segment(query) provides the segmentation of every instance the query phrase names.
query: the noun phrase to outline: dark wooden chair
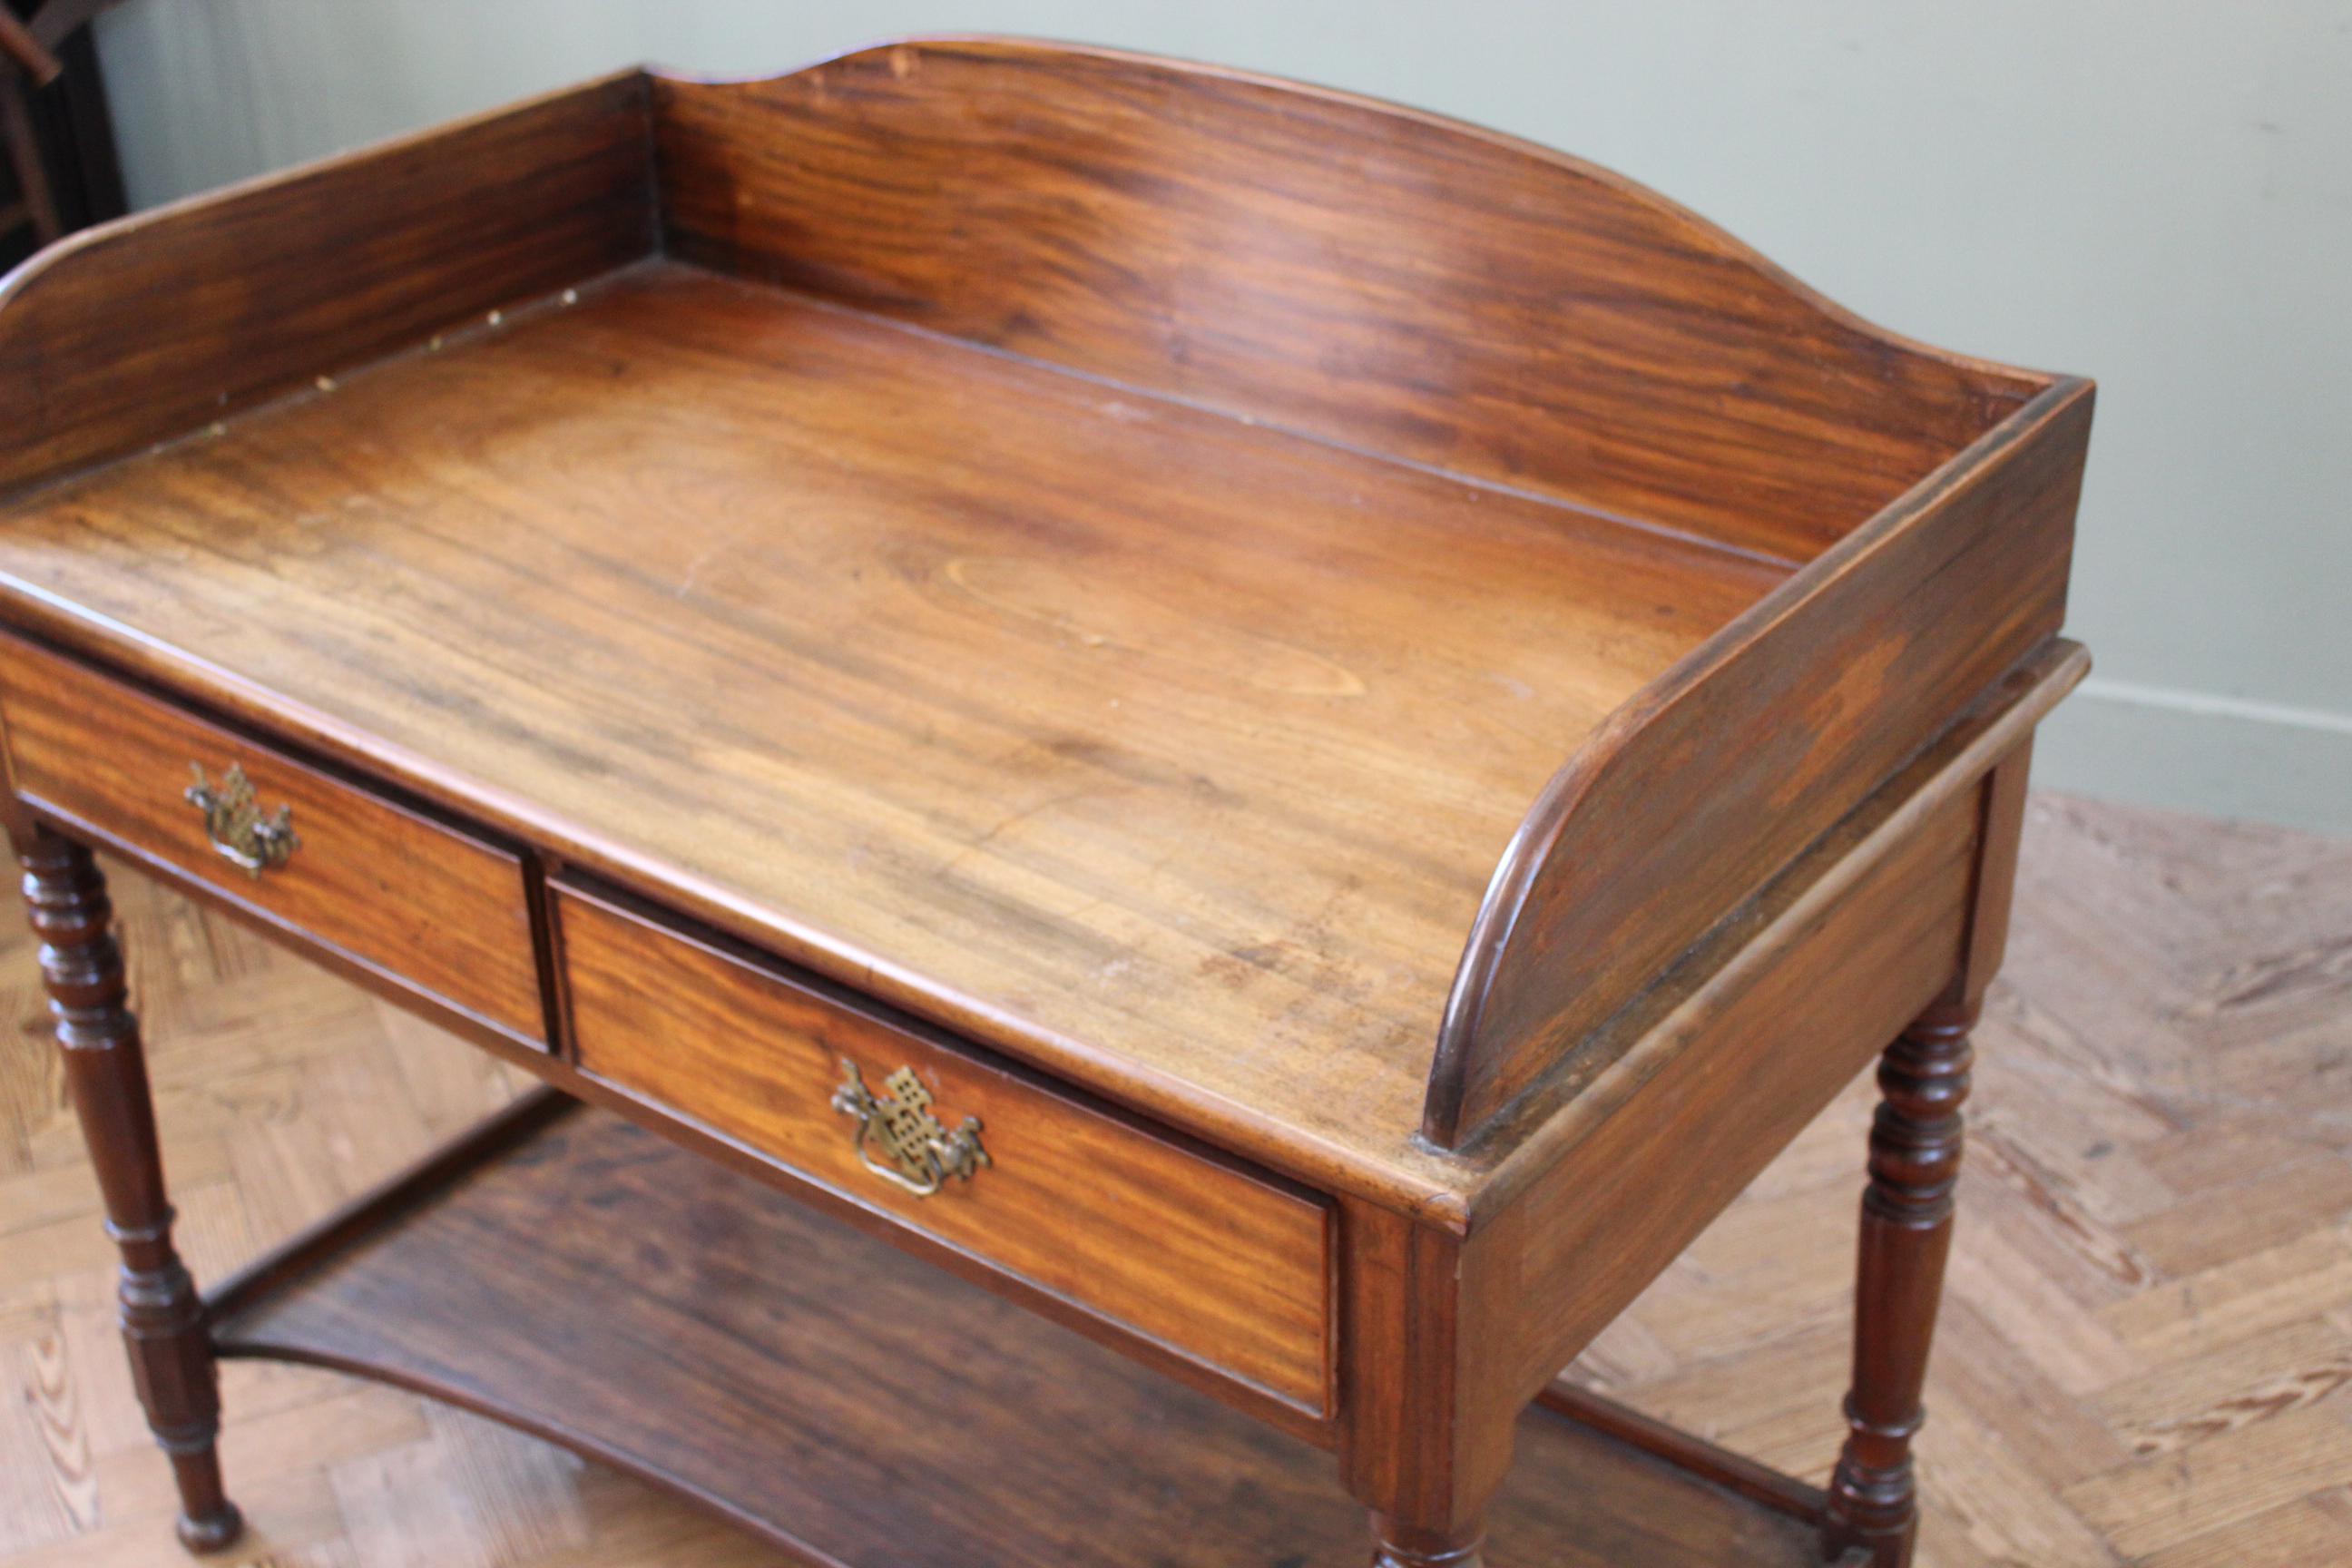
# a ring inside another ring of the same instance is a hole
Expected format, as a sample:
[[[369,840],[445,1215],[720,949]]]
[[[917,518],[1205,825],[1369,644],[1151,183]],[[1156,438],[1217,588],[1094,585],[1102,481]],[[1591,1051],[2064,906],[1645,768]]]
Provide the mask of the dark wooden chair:
[[[0,242],[9,241],[29,226],[34,249],[47,245],[71,230],[119,214],[124,207],[94,60],[88,39],[76,37],[92,18],[121,0],[50,0],[27,17],[0,0],[0,142],[5,142],[15,188],[13,195],[0,192]],[[35,95],[59,87],[74,100],[56,113],[43,114]],[[61,183],[55,165],[69,164],[71,176]]]

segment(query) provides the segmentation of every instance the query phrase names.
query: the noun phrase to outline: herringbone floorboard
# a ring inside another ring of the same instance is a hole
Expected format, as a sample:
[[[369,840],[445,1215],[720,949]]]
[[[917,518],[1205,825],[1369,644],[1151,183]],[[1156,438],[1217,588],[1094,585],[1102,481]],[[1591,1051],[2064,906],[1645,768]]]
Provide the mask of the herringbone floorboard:
[[[2352,1559],[2352,843],[2046,795],[2034,799],[2010,964],[1978,1037],[1979,1061],[1961,1218],[1919,1455],[1929,1505],[1921,1560],[1934,1568],[2144,1564],[2153,1568],[2339,1568]],[[114,882],[154,1071],[185,1252],[205,1279],[348,1195],[513,1093],[517,1076],[119,868]],[[226,1370],[225,1464],[254,1531],[224,1563],[292,1568],[748,1568],[780,1559],[684,1506],[496,1426],[386,1388],[307,1369],[236,1363]],[[9,919],[0,972],[0,1568],[175,1566],[168,1475],[140,1422],[110,1321],[110,1250],[52,1054],[29,946]],[[1578,1379],[1801,1475],[1823,1478],[1839,1440],[1852,1227],[1871,1094],[1865,1081],[1843,1097],[1575,1367]]]

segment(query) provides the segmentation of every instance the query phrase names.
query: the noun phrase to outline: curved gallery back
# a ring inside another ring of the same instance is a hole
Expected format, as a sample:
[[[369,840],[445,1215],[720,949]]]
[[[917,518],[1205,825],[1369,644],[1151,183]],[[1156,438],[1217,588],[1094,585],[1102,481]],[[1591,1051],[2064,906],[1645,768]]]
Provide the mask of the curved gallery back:
[[[2048,378],[1913,345],[1861,321],[1796,282],[1720,230],[1636,184],[1555,151],[1395,105],[1243,73],[1108,51],[1007,39],[937,39],[878,46],[776,78],[722,84],[656,78],[656,135],[665,244],[673,254],[1040,360],[1793,563],[1812,558],[2043,388]]]
[[[1962,518],[1939,536],[1954,551],[1988,518],[2011,517],[2007,484],[1986,477],[2031,458],[2042,498],[2021,524],[2032,544],[1948,608],[1999,602],[2017,612],[1982,637],[1988,658],[2052,629],[2071,500],[2065,453],[2078,454],[2084,389],[1901,343],[1853,321],[1699,220],[1575,161],[1467,127],[1340,95],[1173,63],[1003,41],[932,41],[865,52],[769,82],[715,86],[625,76],[167,211],[144,215],[18,275],[0,310],[0,374],[35,413],[5,471],[17,479],[93,453],[185,430],[215,410],[398,347],[440,323],[433,303],[471,311],[589,280],[665,243],[677,256],[790,286],[914,329],[902,353],[844,320],[825,328],[786,296],[727,301],[681,268],[625,281],[579,324],[495,332],[463,362],[498,376],[533,362],[525,340],[598,342],[688,381],[717,364],[661,334],[685,323],[669,304],[625,328],[626,300],[675,300],[714,324],[722,314],[761,322],[760,376],[809,363],[806,349],[847,334],[874,351],[856,371],[882,412],[901,406],[879,367],[950,368],[917,346],[964,342],[1126,384],[1062,413],[1043,381],[959,439],[1025,489],[1024,549],[1067,540],[1037,528],[1036,502],[1073,499],[1013,471],[1045,448],[1011,429],[1054,431],[1053,448],[1089,447],[1139,466],[1189,449],[1121,504],[1160,505],[1151,530],[1215,513],[1222,549],[1269,552],[1295,563],[1302,540],[1253,528],[1249,510],[1281,496],[1326,559],[1368,535],[1349,519],[1349,496],[1374,488],[1401,509],[1370,530],[1436,535],[1458,523],[1486,557],[1412,547],[1455,574],[1491,571],[1513,551],[1549,563],[1516,585],[1561,584],[1556,605],[1603,596],[1628,574],[1661,583],[1656,635],[1598,637],[1599,658],[1584,686],[1540,692],[1559,710],[1511,744],[1538,745],[1444,781],[1434,798],[1470,800],[1477,829],[1441,847],[1426,837],[1430,818],[1409,811],[1363,810],[1336,842],[1380,830],[1391,849],[1363,875],[1428,879],[1443,897],[1412,888],[1383,897],[1412,909],[1415,967],[1444,963],[1467,926],[1479,884],[1542,777],[1610,710],[1633,697],[1612,722],[1608,749],[1662,717],[1738,710],[1779,747],[1821,717],[1777,709],[1749,676],[1772,661],[1733,656],[1751,645],[1811,649],[1782,679],[1843,693],[1827,716],[1865,744],[1823,776],[1807,809],[1830,809],[1947,721],[1969,692],[1908,689],[1901,660],[1854,663],[1857,647],[1888,652],[1889,595],[1906,578],[1862,569],[1890,561],[1922,577],[1939,547],[1892,549],[1922,518]],[[829,972],[891,974],[897,1001],[1073,1071],[1066,1042],[1089,1039],[1128,1060],[1177,1063],[1181,1087],[1249,1104],[1311,1037],[1339,1038],[1306,1013],[1294,1045],[1205,1069],[1193,1053],[1138,1031],[1188,1032],[1144,1005],[1162,977],[1150,961],[1136,964],[1134,997],[1095,1010],[1071,974],[982,971],[968,931],[898,954],[850,914],[776,905],[783,918],[761,916],[760,889],[730,889],[740,858],[706,837],[673,862],[711,861],[710,913]],[[1444,998],[1443,973],[1360,1006],[1349,975],[1377,970],[1379,941],[1317,912],[1329,907],[1314,877],[1287,883],[1265,867],[1225,889],[1231,918],[1201,926],[1190,885],[1149,919],[1227,955],[1223,971],[1285,996],[1321,991],[1386,1057],[1426,1050]],[[1120,791],[1129,804],[1107,820],[1082,804],[1020,819],[1034,844],[1065,828],[1074,851],[1131,860],[1152,878],[1167,862],[1144,851],[1138,789],[1165,806],[1171,843],[1233,800],[1197,798],[1189,780],[1217,773],[1196,735],[1055,710],[1051,745],[1016,753]],[[1344,697],[1360,663],[1286,634],[1305,600],[1213,594],[1197,606],[1246,656],[1254,692]],[[1067,563],[1045,571],[1029,554],[957,554],[942,569],[951,605],[986,606],[1028,639],[1066,620]],[[1542,1007],[1480,1008],[1473,1058],[1441,1054],[1433,1112],[1450,1074],[1476,1117],[1554,1045],[1556,1014]],[[1767,800],[1789,776],[1771,750],[1730,758],[1705,749],[1715,722],[1633,749],[1686,770],[1683,786],[1734,774],[1735,787],[1707,796],[1713,825],[1738,828],[1724,801]],[[910,802],[935,826],[965,817],[973,841],[949,858],[968,879],[975,847],[1000,858],[1022,851],[991,826],[1043,786],[1001,770],[964,780],[959,805]],[[538,765],[454,735],[444,714],[413,738],[419,757],[442,765],[410,781],[458,807],[446,770],[497,785]],[[1622,857],[1671,858],[1675,844],[1601,804],[1607,792],[1556,788],[1546,800],[1578,802],[1575,833],[1522,833],[1522,846],[1613,842]],[[285,406],[232,426],[236,440],[307,439],[359,416],[358,384],[307,411]],[[1149,654],[1196,648],[1194,626],[1160,623],[1161,605],[1140,589],[1110,605]],[[1507,668],[1505,649],[1466,648],[1461,689],[1439,685],[1444,732],[1477,735],[1477,670]],[[387,500],[381,475],[311,474],[322,488],[287,500],[286,518]],[[374,396],[424,418],[442,374],[412,360],[375,365]],[[205,481],[195,452],[95,477],[110,505],[147,486]],[[1415,609],[1416,636],[1494,642],[1475,595]],[[263,668],[256,651],[163,625],[179,612],[141,608],[163,643],[222,668]],[[1538,993],[1575,979],[1587,1005],[1645,950],[1612,948],[1603,984],[1552,962],[1558,946],[1528,946]],[[1403,579],[1325,607],[1354,616],[1367,645],[1393,641]],[[989,889],[999,908],[1060,925],[1061,896],[1037,893],[1035,862]],[[58,333],[59,314],[94,289],[119,301],[103,325],[122,353]],[[1518,668],[1555,683],[1592,660],[1517,639]],[[625,873],[643,834],[574,824],[610,869]],[[422,514],[396,536],[404,552],[445,526],[466,556],[492,532]],[[371,546],[358,521],[302,537],[304,560]],[[378,734],[400,734],[417,693],[387,694],[383,713],[347,714]],[[256,549],[275,577],[293,569],[264,533],[206,539],[205,550]],[[1173,542],[1130,534],[1119,573],[1146,574]],[[1722,629],[1791,565],[1842,538],[1729,633]],[[1325,740],[1384,768],[1394,734]],[[1789,636],[1757,644],[1767,626],[1845,626],[1858,644]],[[1244,459],[1273,485],[1228,508],[1206,492],[1236,489]],[[1116,664],[1119,630],[1054,657]],[[837,379],[800,435],[821,436],[844,404]],[[484,670],[448,675],[451,710],[483,691]],[[274,256],[308,257],[303,274],[253,287]],[[177,265],[189,244],[226,258],[219,276]],[[745,831],[772,835],[783,802],[741,813]],[[513,695],[531,713],[568,674],[530,683]],[[1090,526],[1109,527],[1118,508],[1087,496]],[[1434,1113],[1426,1122],[1450,1142],[1469,1124]],[[172,605],[194,606],[214,584],[191,581]],[[746,424],[740,454],[778,449]],[[1161,658],[1196,686],[1203,659]],[[1907,493],[1865,539],[1849,531]],[[44,420],[85,445],[44,447]],[[1071,1003],[1059,1016],[1017,1000],[1041,994]],[[450,384],[448,408],[493,384]],[[1538,877],[1556,905],[1577,883]],[[1629,627],[1652,601],[1614,606]],[[887,440],[875,446],[886,468],[906,460]],[[495,244],[464,245],[491,217]],[[868,421],[861,437],[890,437],[897,426]],[[1003,363],[991,377],[1021,382],[1022,367]],[[1556,921],[1507,922],[1511,931],[1556,930]],[[625,421],[625,410],[601,407],[589,419]],[[501,590],[508,614],[530,593]],[[1598,508],[1626,521],[1614,528],[1590,514]]]

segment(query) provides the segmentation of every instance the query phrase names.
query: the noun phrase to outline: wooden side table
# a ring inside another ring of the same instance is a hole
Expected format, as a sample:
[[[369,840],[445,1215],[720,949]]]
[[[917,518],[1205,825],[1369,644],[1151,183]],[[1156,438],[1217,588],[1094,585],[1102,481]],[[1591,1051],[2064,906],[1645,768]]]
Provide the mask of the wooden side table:
[[[0,286],[0,671],[11,818],[78,1104],[106,1191],[134,1372],[201,1549],[238,1532],[215,1458],[216,1355],[276,1355],[367,1373],[495,1415],[696,1498],[820,1563],[1378,1563],[1905,1562],[1915,1523],[1908,1457],[1950,1218],[1971,1017],[2000,956],[2032,727],[2087,667],[2059,629],[2092,388],[1904,342],[1850,317],[1696,218],[1589,164],[1436,117],[1228,70],[1007,39],[890,44],[762,82],[623,75],[73,237]],[[104,846],[540,1076],[550,1088],[201,1297],[174,1254],[148,1092],[91,845]],[[1873,1058],[1885,1087],[1864,1210],[1851,1441],[1826,1495],[1552,1383],[1562,1367]]]

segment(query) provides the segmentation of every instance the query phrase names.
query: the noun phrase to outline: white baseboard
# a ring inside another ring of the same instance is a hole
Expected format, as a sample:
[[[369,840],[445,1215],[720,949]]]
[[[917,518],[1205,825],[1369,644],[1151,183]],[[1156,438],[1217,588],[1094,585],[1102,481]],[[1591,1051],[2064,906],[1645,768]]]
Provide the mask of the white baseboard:
[[[2352,836],[2352,716],[2116,681],[2094,676],[2059,707],[2040,730],[2032,773],[2035,784],[2098,796]]]

